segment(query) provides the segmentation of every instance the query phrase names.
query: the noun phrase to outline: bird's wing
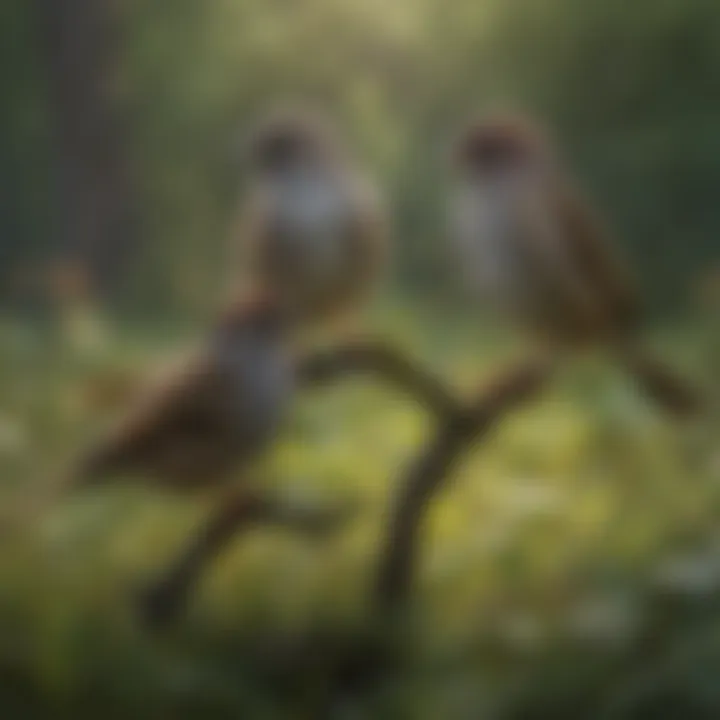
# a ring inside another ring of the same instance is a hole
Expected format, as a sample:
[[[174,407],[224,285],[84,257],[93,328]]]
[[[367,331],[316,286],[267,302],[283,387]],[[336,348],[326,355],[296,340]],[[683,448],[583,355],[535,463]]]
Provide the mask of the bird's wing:
[[[248,271],[254,261],[257,250],[257,245],[265,227],[268,211],[267,195],[256,188],[243,202],[239,212],[239,217],[233,233],[233,267]]]
[[[367,179],[358,176],[357,183],[355,210],[352,215],[350,232],[355,239],[355,251],[362,256],[367,256],[368,271],[373,271],[384,261],[388,248],[388,216],[380,195],[375,186]]]
[[[595,326],[602,309],[602,301],[597,295],[596,288],[579,269],[564,220],[556,206],[553,182],[544,181],[533,183],[520,192],[515,209],[516,214],[513,233],[518,262],[522,263],[529,272],[528,279],[532,284],[533,292],[530,296],[538,305],[531,310],[547,310],[551,307],[553,318],[580,318]]]
[[[139,460],[160,440],[185,427],[211,403],[213,397],[217,396],[216,387],[218,380],[214,364],[210,355],[203,353],[184,358],[175,366],[164,373],[141,394],[138,401],[90,450],[81,462],[81,475],[87,476],[118,469]]]
[[[275,194],[268,188],[259,184],[250,194],[245,204],[238,249],[240,256],[239,265],[244,273],[246,283],[250,288],[263,290],[267,284],[291,287],[298,259],[298,244],[293,241],[293,233],[295,229],[282,209]]]
[[[579,273],[608,307],[611,315],[610,319],[615,329],[623,331],[631,329],[637,321],[639,313],[638,302],[631,276],[626,265],[621,259],[616,249],[610,243],[599,220],[579,193],[567,187],[562,187],[555,199],[556,212],[561,224],[561,230],[567,239],[568,248],[572,255],[572,260]]]

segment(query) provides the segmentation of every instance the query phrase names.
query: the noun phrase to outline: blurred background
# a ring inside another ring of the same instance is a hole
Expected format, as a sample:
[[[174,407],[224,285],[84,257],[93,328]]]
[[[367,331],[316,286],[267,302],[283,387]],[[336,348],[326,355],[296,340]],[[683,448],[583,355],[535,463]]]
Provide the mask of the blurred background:
[[[522,108],[549,124],[581,181],[604,210],[641,283],[649,312],[648,342],[715,394],[720,378],[720,8],[716,0],[396,0],[155,0],[3,0],[0,13],[0,491],[3,504],[49,481],[103,417],[122,404],[149,365],[196,336],[220,300],[241,190],[237,148],[259,114],[279,101],[306,98],[330,112],[390,197],[395,223],[393,268],[364,323],[390,336],[462,391],[470,391],[510,355],[516,340],[465,310],[444,251],[441,209],[447,142],[468,113],[497,105]],[[655,414],[618,371],[594,359],[567,370],[542,401],[511,417],[466,464],[430,514],[405,669],[343,717],[442,718],[720,718],[720,453],[717,414],[682,430]],[[332,548],[310,547],[264,531],[237,544],[208,577],[185,625],[163,641],[148,639],[133,624],[129,606],[138,582],[169,558],[208,507],[137,489],[101,492],[56,510],[42,528],[0,543],[0,703],[7,718],[74,717],[311,717],[312,681],[289,693],[259,674],[249,638],[260,628],[288,634],[319,625],[363,628],[363,607],[391,488],[428,433],[424,414],[397,395],[364,382],[299,400],[288,435],[270,461],[286,486],[363,495],[367,514]]]

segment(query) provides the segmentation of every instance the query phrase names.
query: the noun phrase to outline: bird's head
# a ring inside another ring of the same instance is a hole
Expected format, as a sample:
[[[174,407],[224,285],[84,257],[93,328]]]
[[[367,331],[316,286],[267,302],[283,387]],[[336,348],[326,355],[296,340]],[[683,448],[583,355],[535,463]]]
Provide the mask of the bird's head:
[[[549,142],[538,126],[523,117],[512,115],[498,115],[473,121],[460,133],[453,150],[453,164],[456,171],[461,177],[491,181],[548,167],[553,163]]]
[[[276,176],[299,170],[323,167],[336,161],[339,153],[338,143],[334,132],[324,118],[310,112],[298,110],[274,114],[264,119],[251,137],[248,154],[249,166],[252,172],[262,175]]]

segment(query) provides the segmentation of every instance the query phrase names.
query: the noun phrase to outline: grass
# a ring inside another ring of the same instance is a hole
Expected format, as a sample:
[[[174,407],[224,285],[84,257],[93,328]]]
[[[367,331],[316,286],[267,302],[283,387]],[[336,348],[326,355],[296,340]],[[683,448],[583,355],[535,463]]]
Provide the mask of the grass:
[[[367,696],[346,700],[337,717],[408,718],[699,718],[720,716],[720,692],[715,681],[720,664],[720,537],[717,520],[720,504],[720,417],[714,414],[683,429],[654,412],[618,371],[593,358],[567,368],[539,402],[511,415],[472,455],[434,505],[425,530],[420,581],[413,605],[403,619],[405,656],[397,670]],[[181,717],[314,718],[313,701],[323,688],[323,672],[310,670],[294,685],[270,677],[274,638],[300,637],[314,630],[365,633],[367,596],[392,489],[429,430],[423,411],[393,392],[362,380],[299,397],[286,433],[268,462],[268,478],[287,490],[362,499],[363,516],[330,545],[311,544],[262,529],[236,543],[209,573],[184,623],[165,637],[149,637],[136,625],[131,606],[136,587],[167,561],[207,510],[211,498],[178,499],[144,488],[110,487],[53,509],[42,522],[3,537],[0,546],[0,703],[7,718],[84,717],[152,718]],[[6,322],[0,328],[0,496],[8,513],[20,496],[45,492],[46,485],[124,393],[127,382],[177,341],[127,329],[82,350],[35,328]],[[430,334],[398,312],[382,312],[382,323],[406,347],[465,393],[503,361],[502,343],[489,342],[463,321],[438,323]],[[677,365],[713,384],[720,378],[713,365],[714,336],[696,329],[656,333],[653,340]]]

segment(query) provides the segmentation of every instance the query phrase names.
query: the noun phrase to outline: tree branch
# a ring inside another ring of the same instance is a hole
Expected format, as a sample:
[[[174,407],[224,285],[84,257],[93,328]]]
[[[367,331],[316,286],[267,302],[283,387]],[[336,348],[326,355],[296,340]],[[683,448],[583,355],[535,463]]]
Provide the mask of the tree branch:
[[[380,557],[373,599],[375,609],[382,617],[396,609],[406,601],[411,591],[418,550],[420,528],[428,505],[448,479],[451,472],[467,450],[490,430],[505,412],[535,395],[548,379],[552,367],[545,361],[532,361],[510,369],[492,383],[463,411],[457,412],[441,424],[432,440],[412,463],[397,498],[388,525],[388,536]]]
[[[298,361],[298,375],[300,385],[313,386],[332,382],[352,374],[370,374],[406,392],[438,418],[446,418],[454,416],[458,408],[458,403],[439,380],[427,373],[401,353],[382,341],[372,340],[362,340],[302,358]]]
[[[411,594],[418,553],[421,526],[428,507],[465,453],[490,430],[506,411],[534,396],[549,378],[552,367],[548,361],[528,361],[505,372],[480,393],[478,398],[464,407],[457,403],[453,411],[441,418],[434,437],[412,462],[403,482],[387,525],[387,538],[381,553],[371,597],[371,629],[381,630],[403,610]],[[368,638],[365,644],[357,643],[335,659],[324,704],[316,716],[326,718],[334,717],[337,705],[348,698],[365,694],[397,666],[395,638],[383,631]]]
[[[231,541],[237,534],[260,524],[284,525],[308,534],[320,534],[347,519],[347,508],[337,510],[294,506],[278,499],[241,492],[224,498],[206,524],[191,539],[187,547],[170,567],[142,594],[140,610],[145,622],[152,625],[165,624],[177,618],[204,569]],[[424,372],[389,346],[377,341],[358,341],[334,349],[301,358],[297,367],[300,386],[312,387],[339,379],[350,374],[369,372],[408,392],[438,417],[447,421],[459,413],[460,407],[439,381]]]
[[[191,593],[206,568],[229,544],[242,531],[248,531],[260,525],[274,525],[313,538],[322,539],[331,534],[349,519],[355,509],[348,506],[311,504],[287,500],[268,494],[254,494],[244,489],[227,495],[220,500],[211,516],[193,536],[179,555],[144,591],[139,599],[141,620],[150,627],[160,627],[172,622],[183,611]]]

